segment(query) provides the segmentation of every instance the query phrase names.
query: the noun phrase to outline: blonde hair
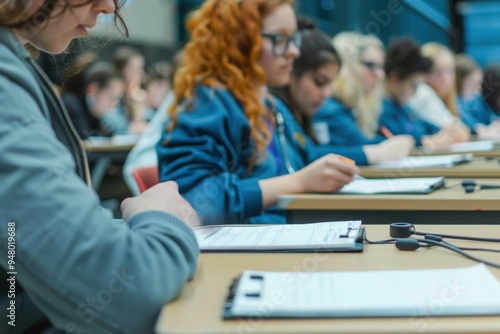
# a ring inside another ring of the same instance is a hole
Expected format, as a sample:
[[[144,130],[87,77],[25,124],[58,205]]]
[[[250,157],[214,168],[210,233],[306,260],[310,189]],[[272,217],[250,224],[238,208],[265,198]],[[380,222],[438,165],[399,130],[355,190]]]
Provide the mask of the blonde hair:
[[[381,41],[375,35],[364,35],[354,32],[344,32],[335,36],[332,41],[334,46],[340,55],[342,62],[342,66],[336,79],[332,84],[332,88],[333,96],[348,107],[357,110],[357,125],[366,137],[371,138],[375,136],[378,129],[378,121],[382,108],[382,103],[384,94],[383,81],[378,85],[371,94],[367,95],[363,92],[362,84],[358,69],[363,52],[369,48],[377,48],[384,51],[384,47]]]
[[[421,47],[421,52],[422,56],[431,59],[434,63],[438,57],[442,55],[446,55],[450,57],[453,61],[452,65],[453,71],[455,71],[454,64],[454,55],[451,50],[447,47],[441,44],[434,42],[430,42],[425,44]],[[454,83],[451,89],[442,96],[438,94],[437,88],[430,85],[443,101],[450,112],[454,116],[458,117],[458,109],[456,101],[457,97],[457,92]]]
[[[455,83],[455,88],[458,94],[462,94],[463,84],[466,78],[472,73],[476,71],[481,69],[475,60],[466,54],[462,53],[455,56],[455,70],[456,74]]]

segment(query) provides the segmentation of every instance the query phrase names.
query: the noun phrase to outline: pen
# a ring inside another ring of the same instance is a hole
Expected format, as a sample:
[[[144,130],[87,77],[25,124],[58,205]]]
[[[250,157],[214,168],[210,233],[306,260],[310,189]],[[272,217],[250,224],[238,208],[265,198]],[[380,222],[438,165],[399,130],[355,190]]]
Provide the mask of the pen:
[[[339,160],[341,160],[341,161],[352,165],[356,165],[355,164],[354,160],[348,158],[343,156],[338,156]]]
[[[342,156],[338,156],[339,160],[341,160],[343,162],[347,163],[351,165],[356,165],[355,161],[346,157]],[[365,178],[359,175],[357,175],[356,174],[355,179],[365,179]]]
[[[386,127],[382,126],[381,126],[380,130],[383,135],[388,139],[394,136]]]

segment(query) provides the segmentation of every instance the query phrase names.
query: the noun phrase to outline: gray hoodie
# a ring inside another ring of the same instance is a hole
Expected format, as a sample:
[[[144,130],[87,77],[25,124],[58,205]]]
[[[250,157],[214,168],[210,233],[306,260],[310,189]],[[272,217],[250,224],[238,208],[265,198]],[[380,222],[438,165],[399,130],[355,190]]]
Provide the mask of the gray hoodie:
[[[198,247],[192,231],[179,219],[164,212],[152,211],[137,214],[124,225],[113,221],[104,210],[100,209],[98,196],[81,180],[88,180],[85,154],[63,108],[43,73],[33,65],[25,49],[8,29],[0,27],[0,266],[4,272],[16,272],[12,276],[36,305],[56,327],[75,333],[151,333],[161,307],[178,295],[186,281],[193,275],[198,255]],[[9,291],[0,291],[5,303]],[[17,308],[21,309],[20,300],[8,299],[17,302]],[[15,246],[15,258],[11,255]],[[3,323],[5,309],[1,313]]]

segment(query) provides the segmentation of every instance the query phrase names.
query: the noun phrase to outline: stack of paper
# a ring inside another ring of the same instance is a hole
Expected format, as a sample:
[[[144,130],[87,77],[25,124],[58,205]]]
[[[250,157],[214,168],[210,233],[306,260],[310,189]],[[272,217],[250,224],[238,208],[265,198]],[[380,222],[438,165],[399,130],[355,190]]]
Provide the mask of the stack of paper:
[[[493,141],[476,141],[474,142],[468,142],[452,144],[447,146],[432,146],[420,148],[425,152],[459,153],[478,152],[490,151],[499,146]]]
[[[384,179],[357,179],[342,188],[336,193],[343,194],[426,194],[444,186],[444,177],[433,177],[429,178],[406,178]]]
[[[428,156],[416,156],[408,157],[402,160],[394,161],[388,161],[378,163],[371,165],[378,168],[391,168],[406,169],[440,167],[446,168],[454,166],[458,164],[469,162],[473,160],[473,154],[467,154],[446,155]]]

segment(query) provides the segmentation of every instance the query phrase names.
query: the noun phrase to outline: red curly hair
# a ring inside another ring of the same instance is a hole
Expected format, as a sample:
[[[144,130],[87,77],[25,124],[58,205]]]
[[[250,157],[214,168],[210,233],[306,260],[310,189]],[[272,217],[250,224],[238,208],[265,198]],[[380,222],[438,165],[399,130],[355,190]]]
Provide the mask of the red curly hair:
[[[192,102],[195,85],[223,86],[229,90],[243,106],[247,118],[251,126],[251,137],[256,143],[256,152],[265,149],[270,140],[270,135],[267,124],[268,116],[259,92],[266,84],[266,75],[258,63],[262,53],[262,19],[282,4],[293,4],[293,0],[207,0],[191,17],[186,25],[191,37],[183,52],[182,64],[176,75],[174,82],[174,93],[175,99],[169,111],[172,121],[170,125],[170,130],[177,125],[177,114],[180,110],[179,104],[183,101]]]

